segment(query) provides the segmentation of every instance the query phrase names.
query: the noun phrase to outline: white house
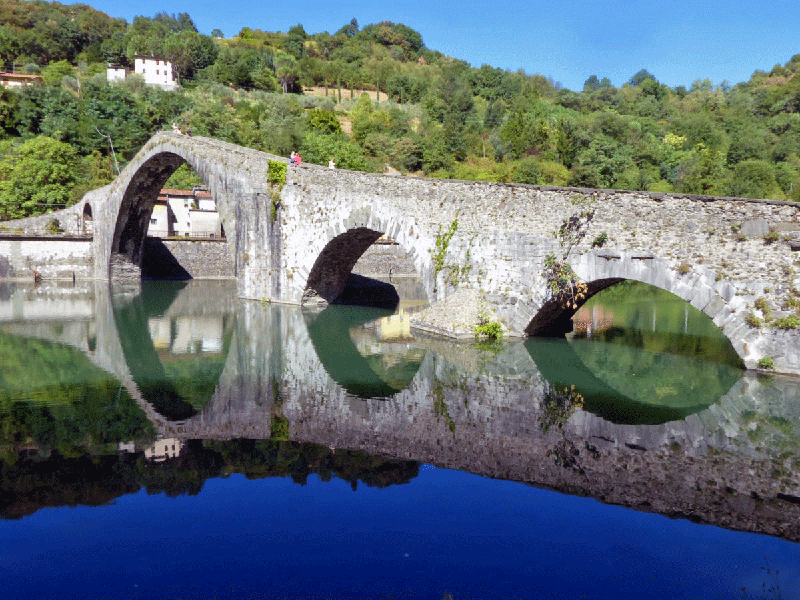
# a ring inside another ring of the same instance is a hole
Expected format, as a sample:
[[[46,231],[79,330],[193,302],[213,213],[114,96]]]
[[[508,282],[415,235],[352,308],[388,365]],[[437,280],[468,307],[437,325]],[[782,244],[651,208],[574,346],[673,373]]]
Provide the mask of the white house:
[[[197,188],[193,190],[162,189],[154,206],[148,230],[148,235],[154,237],[188,237],[211,238],[225,238],[224,231],[216,209],[215,201],[207,191]]]
[[[222,352],[224,340],[224,320],[217,315],[208,316],[194,315],[181,317],[169,316],[152,317],[148,319],[148,327],[153,345],[162,357],[162,361],[191,354],[218,354]],[[162,349],[168,353],[167,358],[161,353]]]
[[[178,84],[175,79],[173,74],[172,63],[165,59],[158,57],[136,55],[134,59],[134,72],[142,76],[146,85],[158,86],[166,90],[173,90],[177,88]],[[129,69],[110,63],[107,67],[107,81],[124,81],[130,72]]]
[[[161,87],[166,90],[171,90],[177,88],[177,83],[173,76],[173,71],[171,62],[162,58],[149,56],[143,56],[137,55],[135,58],[134,69],[135,73],[142,75],[147,85],[156,85]]]
[[[107,79],[109,82],[118,81],[124,81],[128,73],[128,69],[119,65],[109,64],[107,67]]]
[[[162,462],[168,459],[178,457],[184,444],[182,440],[175,438],[165,438],[157,441],[152,445],[144,450],[145,459],[155,462]]]

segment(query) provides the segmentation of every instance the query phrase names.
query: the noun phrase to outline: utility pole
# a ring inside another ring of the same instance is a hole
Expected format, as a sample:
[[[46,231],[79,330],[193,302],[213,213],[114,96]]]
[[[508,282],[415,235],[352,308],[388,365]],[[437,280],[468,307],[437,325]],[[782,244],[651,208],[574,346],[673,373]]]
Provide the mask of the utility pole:
[[[113,147],[113,143],[110,135],[103,134],[100,130],[96,127],[98,134],[107,139],[111,150],[114,161],[115,169],[119,176],[120,172],[117,161],[115,152]]]

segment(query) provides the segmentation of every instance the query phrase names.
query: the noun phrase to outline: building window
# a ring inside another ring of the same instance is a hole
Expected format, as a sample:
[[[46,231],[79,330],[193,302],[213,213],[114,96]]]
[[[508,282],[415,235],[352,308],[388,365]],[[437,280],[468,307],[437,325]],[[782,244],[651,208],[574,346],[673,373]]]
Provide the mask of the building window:
[[[150,224],[153,225],[157,224],[157,219],[155,218],[151,218],[150,220]]]

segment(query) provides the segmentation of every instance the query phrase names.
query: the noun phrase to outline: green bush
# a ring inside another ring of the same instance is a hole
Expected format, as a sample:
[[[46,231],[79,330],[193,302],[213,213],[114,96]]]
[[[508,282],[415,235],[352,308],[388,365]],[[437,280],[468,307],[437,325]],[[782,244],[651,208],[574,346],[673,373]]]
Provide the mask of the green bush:
[[[489,315],[485,313],[481,313],[478,318],[478,325],[475,326],[474,333],[476,340],[481,341],[498,341],[502,338],[503,332],[502,325],[496,321],[491,321]]]
[[[774,362],[773,358],[769,356],[766,356],[761,358],[758,362],[758,367],[762,369],[767,369],[771,370],[774,369]]]
[[[747,325],[753,328],[759,328],[763,325],[763,321],[753,313],[749,313],[745,319]]]
[[[761,311],[766,321],[770,321],[772,314],[771,309],[767,303],[766,299],[762,297],[756,300],[754,304],[755,308]]]
[[[47,232],[52,234],[63,233],[63,229],[60,223],[56,218],[52,218],[47,225]]]
[[[771,323],[771,326],[778,329],[788,330],[791,329],[796,329],[800,328],[800,319],[795,315],[790,315],[781,319],[777,319]]]
[[[306,135],[305,139],[299,148],[305,162],[326,166],[333,157],[338,168],[356,171],[368,171],[368,165],[362,148],[349,140],[342,134],[325,135],[313,132]]]
[[[542,174],[538,159],[534,157],[528,157],[517,161],[511,176],[513,182],[518,183],[538,185],[542,183]]]
[[[277,185],[281,187],[285,184],[286,180],[287,164],[281,161],[273,160],[268,160],[268,181],[273,184]]]
[[[605,232],[603,232],[595,238],[592,242],[592,248],[601,248],[607,243],[608,239],[608,234]]]

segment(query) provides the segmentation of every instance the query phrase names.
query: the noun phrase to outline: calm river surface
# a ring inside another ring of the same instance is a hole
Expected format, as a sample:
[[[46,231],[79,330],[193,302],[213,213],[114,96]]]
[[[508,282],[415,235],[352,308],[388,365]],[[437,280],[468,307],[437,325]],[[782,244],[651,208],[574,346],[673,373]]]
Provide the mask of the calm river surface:
[[[724,337],[704,316],[676,298],[625,282],[597,296],[575,316],[575,331],[565,340],[508,341],[488,348],[417,334],[409,329],[408,313],[419,308],[412,281],[402,283],[400,312],[340,306],[313,311],[237,300],[231,282],[196,281],[188,283],[144,282],[141,294],[118,294],[102,284],[30,286],[0,282],[0,590],[3,598],[433,598],[799,598],[800,590],[800,380],[746,373]]]

